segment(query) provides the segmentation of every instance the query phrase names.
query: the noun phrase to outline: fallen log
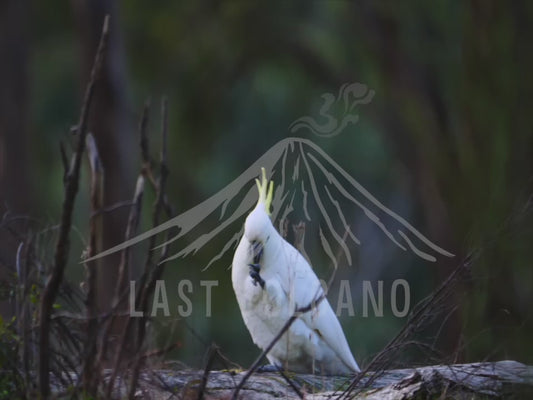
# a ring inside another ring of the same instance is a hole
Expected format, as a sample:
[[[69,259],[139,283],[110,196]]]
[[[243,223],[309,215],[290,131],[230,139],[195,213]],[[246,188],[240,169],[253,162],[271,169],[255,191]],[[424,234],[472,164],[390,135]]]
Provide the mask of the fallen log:
[[[404,400],[426,398],[437,398],[444,394],[444,398],[466,398],[470,399],[505,398],[533,398],[533,367],[514,361],[500,361],[465,364],[439,365],[366,373],[349,396],[342,396],[353,378],[347,377],[292,374],[288,373],[287,376],[300,392],[290,385],[284,377],[277,373],[255,373],[248,380],[239,394],[239,399],[259,400],[282,399],[299,399],[301,394],[306,399],[322,400],[339,398],[362,399]],[[205,372],[201,370],[153,370],[141,373],[138,395],[147,398],[168,399],[170,392],[183,399],[198,399],[201,392],[204,399],[231,399],[235,389],[246,372],[230,370]]]

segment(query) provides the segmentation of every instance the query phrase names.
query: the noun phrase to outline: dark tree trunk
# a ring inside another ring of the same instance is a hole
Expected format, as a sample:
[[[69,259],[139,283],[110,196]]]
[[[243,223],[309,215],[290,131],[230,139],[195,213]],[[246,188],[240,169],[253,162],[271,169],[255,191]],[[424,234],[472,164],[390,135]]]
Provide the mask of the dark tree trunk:
[[[82,65],[82,88],[89,78],[90,70],[98,43],[105,15],[110,14],[110,36],[101,79],[97,84],[88,126],[95,139],[103,166],[104,184],[104,207],[130,198],[135,186],[134,182],[137,150],[137,137],[128,119],[128,108],[125,61],[123,44],[120,34],[117,2],[113,0],[72,0],[80,42]],[[92,267],[97,268],[97,307],[102,313],[110,309],[117,280],[120,254],[107,257]],[[105,214],[103,218],[103,239],[101,244],[104,250],[123,241],[127,222],[128,209],[124,209]],[[97,253],[103,249],[95,249]],[[117,325],[115,332],[119,329]]]
[[[27,122],[28,118],[28,45],[27,28],[28,4],[27,0],[5,0],[0,3],[0,217],[9,211],[11,216],[17,214],[26,216],[31,206],[31,196],[29,183],[28,130]],[[18,243],[18,239],[5,229],[7,224],[17,231],[25,230],[24,220],[9,222],[4,219],[0,234],[0,266],[14,267]],[[0,302],[0,315],[10,315],[11,311],[7,302]],[[6,273],[5,269],[1,267],[0,274]]]

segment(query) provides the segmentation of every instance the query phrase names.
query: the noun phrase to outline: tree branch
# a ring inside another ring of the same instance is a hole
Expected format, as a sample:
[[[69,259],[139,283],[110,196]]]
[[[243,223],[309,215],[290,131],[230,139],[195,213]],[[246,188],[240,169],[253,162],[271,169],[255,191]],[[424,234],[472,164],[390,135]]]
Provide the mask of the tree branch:
[[[58,239],[55,251],[53,268],[41,295],[39,341],[39,363],[38,384],[39,392],[43,398],[47,398],[50,392],[49,381],[49,348],[50,344],[49,331],[50,316],[53,304],[57,296],[58,290],[62,281],[69,253],[69,236],[72,223],[73,208],[79,185],[79,177],[82,155],[85,149],[85,140],[87,132],[87,120],[95,86],[100,74],[109,35],[109,16],[105,17],[101,38],[95,58],[89,82],[86,91],[77,128],[78,139],[77,144],[65,182],[65,193]]]
[[[91,265],[84,264],[86,273],[86,299],[87,333],[84,352],[83,381],[84,390],[90,395],[94,395],[96,390],[99,372],[95,371],[96,364],[94,366],[96,341],[98,329],[98,320],[92,317],[97,314],[96,305],[97,291],[96,287],[97,273],[97,265],[101,264],[101,260],[97,260]],[[90,198],[91,208],[92,214],[96,211],[102,208],[104,193],[104,172],[96,143],[94,138],[91,133],[88,133],[86,139],[87,152],[91,171]],[[89,224],[89,245],[87,253],[88,258],[93,256],[102,250],[101,242],[103,233],[102,230],[102,218],[96,215],[92,215]]]

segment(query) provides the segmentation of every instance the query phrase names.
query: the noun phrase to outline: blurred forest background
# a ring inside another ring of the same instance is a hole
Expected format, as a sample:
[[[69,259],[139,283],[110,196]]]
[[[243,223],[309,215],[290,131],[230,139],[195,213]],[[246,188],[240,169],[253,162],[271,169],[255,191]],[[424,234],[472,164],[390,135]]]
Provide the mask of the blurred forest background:
[[[458,288],[451,309],[416,339],[433,345],[437,353],[404,352],[398,363],[429,363],[439,352],[447,362],[510,359],[533,364],[533,235],[530,209],[533,163],[533,3],[526,1],[412,1],[408,2],[336,1],[210,1],[198,2],[87,0],[58,1],[4,0],[0,6],[0,191],[2,220],[0,250],[3,280],[14,269],[19,239],[30,232],[45,265],[51,261],[63,194],[63,168],[58,143],[71,143],[71,127],[76,123],[105,13],[111,15],[111,34],[103,78],[97,85],[89,126],[97,142],[105,171],[105,206],[131,200],[141,163],[137,127],[145,99],[151,98],[149,133],[153,158],[157,161],[160,144],[160,107],[162,95],[168,96],[168,200],[179,214],[221,190],[277,142],[291,135],[289,125],[303,115],[317,116],[325,93],[337,93],[343,83],[360,82],[376,92],[371,103],[358,107],[359,122],[332,138],[320,138],[302,129],[294,134],[314,141],[386,206],[403,216],[432,241],[457,256],[430,264],[400,251],[370,229],[359,225],[366,244],[353,249],[354,266],[341,268],[328,298],[336,305],[339,279],[350,279],[356,315],[342,314],[340,319],[356,359],[364,364],[398,332],[405,320],[393,316],[387,299],[383,317],[361,316],[362,280],[383,281],[386,295],[394,278],[409,281],[412,305],[429,294],[469,252],[478,252],[469,279]],[[199,368],[209,343],[216,342],[228,358],[246,367],[258,354],[241,319],[230,281],[231,254],[202,272],[206,262],[226,243],[218,238],[208,245],[209,258],[191,256],[168,263],[164,274],[172,316],[156,318],[156,348],[178,341],[180,346],[167,357]],[[85,275],[79,259],[87,244],[89,214],[89,172],[85,161],[75,212],[71,254],[65,277],[77,287]],[[123,242],[128,207],[105,213],[103,248]],[[115,281],[117,258],[108,257],[98,284],[103,308]],[[182,279],[191,279],[193,311],[189,317],[179,318],[177,284]],[[205,317],[205,291],[200,280],[219,280],[213,289],[212,317]],[[155,198],[147,192],[140,232],[151,228],[150,207]],[[3,290],[2,315],[8,316],[13,306],[8,290]],[[136,255],[146,253],[146,243],[135,248]],[[317,270],[326,281],[330,272]],[[315,265],[327,265],[327,260],[317,259]]]

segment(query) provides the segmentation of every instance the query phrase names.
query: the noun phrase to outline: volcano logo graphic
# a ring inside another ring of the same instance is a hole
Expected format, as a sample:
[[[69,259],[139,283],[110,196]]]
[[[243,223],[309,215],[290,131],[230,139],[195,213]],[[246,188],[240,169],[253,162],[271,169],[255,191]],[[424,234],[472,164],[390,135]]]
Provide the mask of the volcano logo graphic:
[[[304,222],[314,220],[321,248],[335,266],[338,262],[333,250],[338,248],[349,266],[353,262],[349,247],[363,244],[352,228],[353,222],[365,217],[373,224],[396,246],[406,252],[411,252],[422,259],[433,262],[440,256],[453,257],[453,255],[430,241],[402,217],[386,207],[351,176],[316,144],[307,139],[291,137],[280,141],[273,146],[236,179],[210,198],[164,223],[154,228],[84,261],[97,259],[122,250],[161,232],[174,228],[178,231],[172,238],[159,247],[175,242],[184,244],[179,251],[162,262],[195,254],[221,233],[230,237],[216,255],[210,258],[204,269],[209,267],[229,251],[233,251],[241,238],[244,219],[256,204],[258,195],[254,180],[258,177],[262,166],[266,169],[267,177],[275,182],[272,217],[274,223],[281,224],[291,215]]]
[[[330,138],[339,134],[350,124],[356,124],[360,118],[355,112],[357,107],[362,104],[366,104],[370,103],[375,93],[365,85],[360,83],[345,83],[340,87],[338,95],[335,97],[333,93],[325,93],[321,95],[323,103],[319,111],[319,119],[318,121],[310,116],[303,116],[294,121],[289,127],[291,134],[301,129],[305,129],[320,137],[326,137]]]

